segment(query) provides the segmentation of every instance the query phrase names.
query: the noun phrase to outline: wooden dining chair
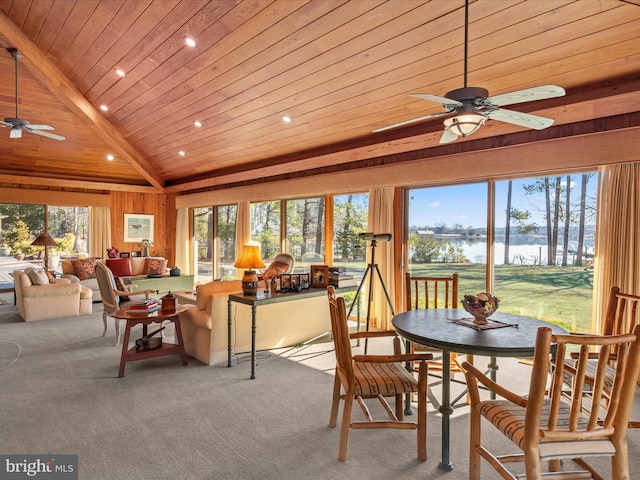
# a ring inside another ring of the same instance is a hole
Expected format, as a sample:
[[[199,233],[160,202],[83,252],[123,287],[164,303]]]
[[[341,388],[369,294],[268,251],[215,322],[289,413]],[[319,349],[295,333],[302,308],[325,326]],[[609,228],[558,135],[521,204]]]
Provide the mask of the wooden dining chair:
[[[376,331],[349,333],[344,297],[336,297],[334,286],[328,286],[328,293],[332,330],[335,348],[336,364],[332,404],[329,426],[336,427],[340,401],[344,400],[338,457],[339,461],[345,461],[347,457],[349,429],[389,428],[417,430],[417,455],[420,461],[426,460],[427,386],[427,361],[433,357],[429,354],[400,354],[401,341],[394,331]],[[393,337],[394,354],[385,355],[352,355],[351,339],[372,338],[382,338]],[[404,421],[402,396],[408,393],[417,393],[418,411],[414,422]],[[388,419],[382,420],[373,420],[365,399],[378,399],[387,413]],[[417,381],[401,362],[412,362],[419,361],[419,372]],[[361,408],[365,421],[352,421],[352,408],[355,400]],[[395,412],[386,400],[389,396],[395,398]]]
[[[535,480],[544,478],[563,479],[587,478],[620,480],[630,479],[628,461],[627,430],[636,384],[640,370],[640,343],[636,340],[640,332],[640,326],[636,326],[633,332],[620,335],[553,335],[549,327],[538,328],[528,396],[521,396],[492,381],[471,365],[464,362],[468,387],[471,395],[469,480],[480,480],[482,457],[505,479],[524,478],[515,476],[506,466],[512,462],[524,462],[527,480]],[[494,455],[481,442],[481,422],[482,416],[522,450],[522,454]],[[583,394],[588,382],[587,366],[590,362],[589,353],[596,348],[603,354],[599,359],[588,400]],[[610,457],[611,467],[610,476],[603,477],[588,464],[584,457]],[[550,360],[553,345],[557,346],[557,359],[569,358],[569,351],[577,349],[578,354],[572,367],[559,360],[552,370]],[[480,401],[478,382],[503,399]],[[562,471],[559,463],[563,460],[574,460],[580,470]],[[566,386],[564,380],[566,375],[572,376],[570,399],[565,398]],[[607,379],[605,366],[613,360],[614,377]],[[590,400],[601,407],[585,410],[583,404]],[[604,384],[612,381],[610,393],[605,401]],[[549,472],[542,472],[542,461],[549,461]],[[611,360],[607,354],[613,350],[617,351],[616,359]]]
[[[603,335],[616,335],[632,332],[636,325],[640,323],[640,296],[623,293],[617,286],[612,286],[610,289],[605,316],[605,320],[603,330]],[[598,363],[599,352],[591,352],[590,356],[590,360],[587,366],[587,375],[586,380],[589,385],[593,384],[594,371],[597,369]],[[604,386],[605,402],[610,394],[610,388],[615,371],[612,362],[606,366],[606,381]],[[640,428],[640,421],[629,420],[628,428]],[[575,360],[573,358],[569,358],[564,361],[568,366],[572,366]],[[610,352],[610,356],[615,357],[616,353],[615,349]],[[589,390],[584,394],[589,397]],[[638,384],[640,387],[640,378],[638,378]]]
[[[406,311],[413,310],[433,308],[458,308],[458,274],[453,274],[450,276],[432,277],[424,276],[412,276],[407,272],[405,275],[405,283]],[[451,353],[450,360],[450,371],[452,374],[464,372],[459,359],[456,353]],[[430,352],[435,353],[440,350],[417,344],[412,344],[412,351],[419,352]],[[442,362],[436,360],[429,362],[429,372],[442,371]],[[473,357],[468,354],[466,360],[473,365]]]

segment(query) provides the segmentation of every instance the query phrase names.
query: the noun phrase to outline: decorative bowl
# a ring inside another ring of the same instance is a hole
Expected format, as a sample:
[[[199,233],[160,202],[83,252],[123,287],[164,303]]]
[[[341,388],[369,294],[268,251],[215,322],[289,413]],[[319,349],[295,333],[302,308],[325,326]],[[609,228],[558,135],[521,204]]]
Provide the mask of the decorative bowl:
[[[474,295],[465,295],[461,302],[465,310],[474,317],[474,323],[479,324],[486,324],[488,318],[498,309],[499,299],[485,292]]]

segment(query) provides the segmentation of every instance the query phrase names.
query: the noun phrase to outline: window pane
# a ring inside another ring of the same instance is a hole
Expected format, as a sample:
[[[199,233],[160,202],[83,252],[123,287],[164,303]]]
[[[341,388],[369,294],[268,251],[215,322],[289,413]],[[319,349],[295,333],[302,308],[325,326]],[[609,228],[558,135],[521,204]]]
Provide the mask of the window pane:
[[[368,223],[368,194],[364,193],[333,196],[333,265],[343,267],[361,281],[366,269],[366,246],[357,235],[362,232],[366,232]]]
[[[88,222],[89,216],[87,207],[74,207],[48,206],[48,232],[55,240],[59,247],[55,250],[61,254],[75,255],[88,253],[88,233],[89,227]],[[50,267],[55,268],[54,262],[50,260]],[[51,247],[48,254],[51,255]]]
[[[487,199],[488,191],[486,183],[441,187],[434,187],[409,190],[408,273],[414,276],[447,276],[457,273],[459,277],[459,296],[467,294],[475,294],[486,291],[487,211]]]
[[[307,198],[309,199],[291,200],[286,201],[286,238],[288,253],[292,254],[296,260],[295,272],[308,272],[311,264],[324,264],[324,229],[325,207],[324,198]]]
[[[237,205],[229,205],[215,207],[216,217],[215,237],[216,253],[214,265],[217,273],[216,279],[229,280],[235,279],[235,267],[234,269],[235,257],[236,221],[237,217]]]
[[[207,283],[213,280],[214,276],[213,273],[214,269],[213,262],[214,257],[213,252],[213,208],[209,207],[207,208],[195,208],[193,211],[193,223],[194,227],[193,246],[193,251],[196,258],[196,268],[194,268],[194,283]]]
[[[268,265],[272,260],[281,251],[280,242],[280,207],[281,203],[279,201],[251,203],[251,240],[260,244],[260,251],[265,264]]]
[[[591,331],[593,284],[593,256],[595,241],[595,223],[597,184],[597,173],[589,173],[511,180],[496,182],[495,235],[495,293],[501,300],[500,311],[531,316],[555,323],[571,331],[586,332]]]

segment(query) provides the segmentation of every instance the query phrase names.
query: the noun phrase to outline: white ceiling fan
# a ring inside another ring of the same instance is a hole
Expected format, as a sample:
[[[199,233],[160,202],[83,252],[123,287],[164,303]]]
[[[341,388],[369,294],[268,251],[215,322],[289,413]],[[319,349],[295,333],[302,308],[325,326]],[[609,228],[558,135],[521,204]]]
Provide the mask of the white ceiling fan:
[[[0,126],[11,128],[10,134],[10,138],[22,138],[22,130],[32,133],[60,141],[65,140],[65,137],[48,132],[47,130],[54,130],[54,128],[48,125],[32,125],[27,121],[19,118],[18,111],[18,60],[21,56],[15,48],[8,48],[7,50],[15,60],[15,118],[5,118],[4,121],[0,121]]]
[[[455,115],[444,120],[445,129],[439,143],[448,143],[454,141],[459,137],[467,137],[479,129],[488,119],[492,119],[525,127],[541,130],[552,125],[554,120],[548,118],[504,109],[499,107],[507,105],[562,96],[566,93],[562,87],[551,85],[545,85],[516,91],[490,97],[488,90],[480,87],[467,87],[468,40],[468,14],[469,0],[465,0],[465,20],[464,59],[464,87],[453,90],[442,96],[420,93],[409,94],[410,96],[439,103],[444,107],[445,111],[415,118],[372,130],[379,132],[420,121],[454,113]]]

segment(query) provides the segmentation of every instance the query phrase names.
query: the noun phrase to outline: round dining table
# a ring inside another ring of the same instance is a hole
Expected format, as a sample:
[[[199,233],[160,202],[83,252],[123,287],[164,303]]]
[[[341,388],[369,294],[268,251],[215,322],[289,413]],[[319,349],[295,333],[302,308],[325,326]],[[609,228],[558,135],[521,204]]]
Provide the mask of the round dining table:
[[[450,396],[450,385],[451,379],[450,364],[451,352],[492,357],[489,367],[491,377],[494,382],[497,370],[495,357],[524,357],[533,355],[537,331],[541,327],[551,327],[554,334],[568,333],[563,328],[534,318],[519,315],[497,312],[491,316],[488,328],[474,324],[469,313],[463,309],[451,308],[447,309],[433,308],[430,309],[413,310],[395,315],[392,321],[395,330],[405,339],[418,344],[442,350],[442,400],[439,410],[441,414],[441,460],[439,466],[442,470],[449,471],[454,468],[450,458],[450,417],[453,412]]]

